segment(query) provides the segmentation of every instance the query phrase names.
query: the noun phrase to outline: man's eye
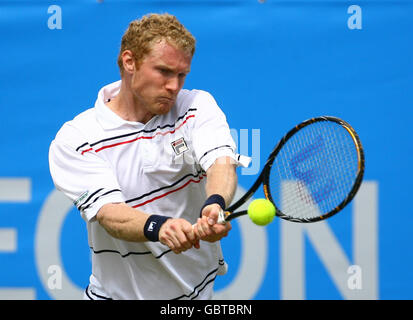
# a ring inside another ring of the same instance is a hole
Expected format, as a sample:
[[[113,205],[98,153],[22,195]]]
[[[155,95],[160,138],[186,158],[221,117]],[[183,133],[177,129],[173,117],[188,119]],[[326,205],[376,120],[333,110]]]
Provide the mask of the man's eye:
[[[164,75],[170,75],[171,73],[171,71],[167,69],[159,69],[160,72]]]

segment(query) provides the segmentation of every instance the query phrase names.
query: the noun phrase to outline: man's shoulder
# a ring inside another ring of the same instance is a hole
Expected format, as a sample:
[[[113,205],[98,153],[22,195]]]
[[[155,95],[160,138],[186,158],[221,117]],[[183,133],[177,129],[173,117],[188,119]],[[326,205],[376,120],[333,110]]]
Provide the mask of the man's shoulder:
[[[179,94],[177,99],[177,103],[178,109],[186,111],[190,108],[197,109],[205,107],[203,106],[208,106],[212,104],[216,105],[216,102],[212,94],[207,91],[203,90],[195,89],[190,90],[186,89],[182,89]]]
[[[71,120],[65,122],[59,130],[56,135],[56,139],[72,139],[76,137],[82,136],[86,132],[92,130],[96,121],[95,108],[92,107],[84,111],[77,115]]]
[[[191,102],[196,99],[208,99],[213,98],[211,94],[207,91],[198,89],[190,89],[192,90],[186,89],[182,89],[179,93],[178,97],[178,101],[187,102],[187,103]]]

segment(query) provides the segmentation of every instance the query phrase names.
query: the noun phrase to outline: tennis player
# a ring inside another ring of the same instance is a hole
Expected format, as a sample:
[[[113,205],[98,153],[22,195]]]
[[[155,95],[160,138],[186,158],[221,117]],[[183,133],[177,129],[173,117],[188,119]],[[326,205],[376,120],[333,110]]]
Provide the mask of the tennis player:
[[[95,105],[64,124],[51,143],[49,157],[51,175],[57,189],[65,193],[76,205],[87,225],[89,246],[92,252],[92,274],[84,295],[85,299],[210,299],[213,294],[213,284],[217,275],[225,273],[227,266],[223,259],[219,241],[229,233],[232,224],[217,224],[218,212],[230,204],[237,185],[235,147],[225,116],[211,95],[207,91],[182,89],[189,70],[195,49],[195,38],[174,16],[167,14],[152,14],[131,22],[122,39],[118,62],[122,80],[104,86],[98,93]]]

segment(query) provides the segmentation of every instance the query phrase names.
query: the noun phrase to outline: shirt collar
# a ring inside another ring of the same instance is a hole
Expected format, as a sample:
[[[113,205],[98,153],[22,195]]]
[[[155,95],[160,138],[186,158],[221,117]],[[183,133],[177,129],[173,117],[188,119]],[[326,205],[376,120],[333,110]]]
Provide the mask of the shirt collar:
[[[95,108],[98,122],[100,123],[103,128],[107,130],[121,128],[121,127],[139,129],[145,126],[143,123],[137,122],[127,121],[123,119],[110,109],[105,103],[112,99],[119,93],[121,85],[121,80],[120,80],[107,85],[100,89],[97,99],[95,103]]]

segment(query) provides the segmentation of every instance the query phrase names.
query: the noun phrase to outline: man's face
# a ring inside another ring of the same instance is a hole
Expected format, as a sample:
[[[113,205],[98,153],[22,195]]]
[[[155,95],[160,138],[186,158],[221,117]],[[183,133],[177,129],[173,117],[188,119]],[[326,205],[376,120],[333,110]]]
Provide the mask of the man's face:
[[[153,44],[151,51],[143,60],[138,69],[133,72],[131,83],[131,89],[134,96],[135,103],[140,107],[145,109],[149,113],[153,115],[159,115],[168,113],[175,103],[178,93],[183,87],[186,75],[190,72],[190,68],[192,56],[189,54],[169,44],[165,41]]]

